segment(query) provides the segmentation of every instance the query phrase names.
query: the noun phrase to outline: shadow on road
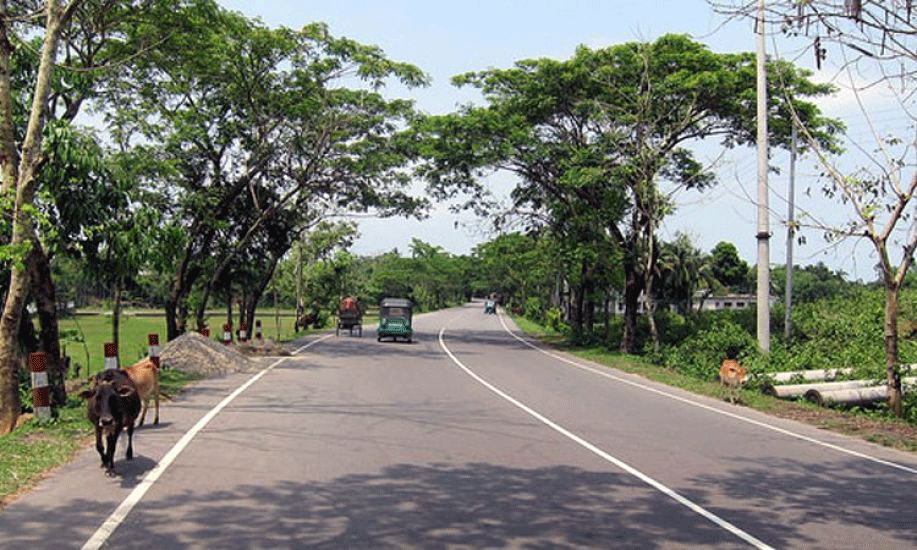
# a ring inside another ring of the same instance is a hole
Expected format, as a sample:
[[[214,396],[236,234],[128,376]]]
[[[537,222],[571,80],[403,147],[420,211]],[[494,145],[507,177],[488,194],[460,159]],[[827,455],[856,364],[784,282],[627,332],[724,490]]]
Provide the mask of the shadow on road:
[[[266,487],[241,482],[232,489],[205,494],[183,494],[160,501],[144,502],[114,534],[109,543],[112,548],[318,549],[493,548],[746,548],[746,544],[667,497],[622,474],[590,471],[564,466],[535,469],[521,469],[485,464],[468,464],[463,466],[398,464],[372,475],[348,475],[323,483],[289,481]],[[5,541],[16,547],[41,547],[42,536],[28,528],[30,514],[74,515],[99,514],[88,495],[86,500],[55,510],[17,510],[18,517],[6,517]],[[778,548],[798,544],[791,527],[764,527],[764,533]],[[740,512],[729,519],[742,524],[755,520]],[[72,538],[73,548],[84,541]],[[68,533],[55,533],[55,539]]]

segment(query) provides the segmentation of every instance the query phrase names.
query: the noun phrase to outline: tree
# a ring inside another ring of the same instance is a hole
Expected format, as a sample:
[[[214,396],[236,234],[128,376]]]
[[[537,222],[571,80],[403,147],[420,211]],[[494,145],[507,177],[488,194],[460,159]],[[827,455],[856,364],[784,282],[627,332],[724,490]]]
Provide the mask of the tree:
[[[296,307],[296,318],[300,319],[307,311],[313,312],[326,307],[334,309],[344,295],[363,296],[365,292],[362,281],[342,280],[345,276],[352,276],[350,268],[353,260],[347,251],[357,235],[357,228],[352,222],[332,222],[323,220],[318,222],[315,226],[302,231],[282,269],[283,276],[293,291]]]
[[[63,30],[81,3],[77,0],[65,3],[47,2],[44,7],[44,36],[39,64],[32,95],[32,104],[24,136],[18,133],[13,116],[15,100],[10,78],[15,36],[14,24],[28,12],[12,10],[9,3],[0,4],[0,115],[0,169],[3,179],[0,193],[12,223],[8,250],[12,255],[10,280],[0,323],[0,433],[9,433],[14,427],[19,414],[18,373],[19,366],[18,331],[29,285],[29,272],[23,260],[23,253],[28,250],[38,250],[40,246],[35,230],[35,218],[32,209],[37,190],[37,177],[42,165],[41,144],[51,87],[51,74],[56,61],[58,45]]]
[[[792,300],[794,304],[811,303],[821,300],[838,298],[844,296],[854,285],[846,280],[844,271],[833,271],[821,261],[812,265],[802,266],[794,266]],[[774,280],[775,294],[781,296],[785,295],[785,267],[779,266],[774,268]]]
[[[515,232],[498,236],[487,242],[477,245],[472,251],[472,260],[476,268],[473,273],[473,289],[479,295],[496,294],[504,298],[508,305],[524,306],[526,315],[538,320],[550,303],[551,297],[557,278],[557,271],[548,260],[545,248],[549,245],[549,239],[540,234],[528,235]],[[539,311],[530,311],[529,304],[537,304]]]
[[[749,287],[749,265],[739,257],[737,248],[732,243],[721,241],[715,246],[711,252],[710,262],[712,279],[730,291],[737,292],[747,291]]]
[[[864,160],[852,169],[845,169],[814,140],[805,126],[794,113],[787,119],[800,126],[800,133],[817,155],[825,180],[823,190],[828,198],[836,198],[849,208],[850,220],[840,224],[823,221],[821,216],[811,213],[800,219],[800,226],[821,229],[830,239],[867,238],[876,253],[878,271],[885,290],[884,342],[889,408],[898,416],[902,413],[898,342],[898,316],[900,291],[917,249],[917,228],[912,219],[914,200],[917,195],[917,163],[913,163],[914,144],[911,123],[903,135],[883,135],[874,129],[864,93],[880,84],[892,92],[899,103],[901,116],[915,122],[915,117],[908,104],[914,92],[914,75],[917,70],[917,18],[912,16],[913,2],[872,2],[829,0],[808,0],[801,2],[785,0],[767,3],[768,23],[777,24],[788,40],[797,41],[801,37],[810,43],[814,61],[818,67],[837,56],[835,64],[850,82],[860,108],[871,125],[876,147],[869,149],[854,141]],[[747,6],[717,1],[712,4],[716,9],[733,17],[747,16]]]
[[[39,308],[53,307],[55,303],[50,263],[36,231],[36,211],[32,209],[41,187],[40,174],[46,165],[43,138],[49,121],[71,122],[111,73],[102,69],[116,66],[148,47],[150,42],[130,34],[131,29],[143,27],[147,17],[162,23],[162,28],[167,28],[176,7],[182,3],[167,0],[151,1],[50,0],[45,2],[9,1],[0,4],[0,160],[3,181],[0,190],[12,224],[8,231],[4,258],[10,261],[11,270],[0,328],[0,433],[11,429],[19,411],[17,375],[18,363],[17,331],[29,287],[36,295]],[[46,343],[52,375],[63,367],[54,353],[57,343],[56,310],[41,311],[43,339],[55,341]],[[162,37],[147,35],[154,43]]]
[[[331,36],[324,25],[315,24],[298,31],[283,28],[271,29],[215,7],[205,13],[189,13],[188,31],[164,46],[127,79],[125,87],[117,96],[121,108],[109,119],[118,136],[154,144],[154,153],[172,168],[171,176],[149,178],[162,197],[181,196],[169,206],[170,225],[187,228],[184,246],[171,269],[174,282],[166,306],[168,339],[172,339],[185,330],[187,300],[201,277],[209,271],[211,283],[233,275],[226,267],[257,240],[268,242],[264,232],[285,224],[294,235],[319,217],[372,209],[384,215],[415,214],[424,203],[402,192],[410,178],[402,168],[413,154],[410,145],[397,137],[398,129],[413,112],[409,101],[384,99],[377,91],[390,77],[410,86],[425,84],[427,78],[416,67],[387,60],[378,48]],[[348,89],[339,85],[347,77],[361,84],[365,89]],[[282,247],[271,250],[274,258],[282,256]]]
[[[532,224],[551,227],[560,238],[582,243],[581,287],[573,289],[577,295],[588,296],[597,269],[588,258],[606,257],[609,246],[620,254],[624,277],[625,322],[621,350],[635,352],[636,319],[640,292],[651,293],[656,227],[673,210],[669,195],[677,188],[703,188],[712,183],[711,176],[686,146],[708,138],[719,138],[726,147],[754,143],[755,56],[751,53],[717,54],[681,35],[667,35],[650,44],[630,43],[599,50],[580,47],[568,62],[544,59],[519,61],[514,69],[496,69],[457,76],[453,82],[481,89],[488,106],[470,107],[457,114],[427,119],[424,130],[434,136],[427,154],[433,159],[423,172],[435,190],[467,191],[476,202],[483,187],[474,185],[487,169],[509,170],[521,178],[513,194],[517,213],[525,213]],[[785,95],[773,96],[768,112],[776,119],[795,109],[820,141],[830,148],[837,123],[823,118],[815,106],[799,98],[827,94],[832,88],[809,83],[808,74],[784,62],[771,62],[770,71],[779,75]],[[773,124],[775,144],[789,144],[788,125]],[[583,301],[582,315],[593,310]]]
[[[460,301],[467,295],[466,289],[464,264],[461,258],[447,253],[442,248],[413,237],[410,247],[414,267],[412,275],[413,283],[412,298],[420,309],[427,310],[440,309]]]
[[[658,295],[663,302],[675,305],[680,314],[686,315],[692,312],[695,294],[702,286],[712,284],[711,264],[700,250],[695,247],[688,236],[683,233],[677,233],[673,242],[661,242],[658,261],[656,263],[656,274],[659,282],[653,286],[658,289]]]

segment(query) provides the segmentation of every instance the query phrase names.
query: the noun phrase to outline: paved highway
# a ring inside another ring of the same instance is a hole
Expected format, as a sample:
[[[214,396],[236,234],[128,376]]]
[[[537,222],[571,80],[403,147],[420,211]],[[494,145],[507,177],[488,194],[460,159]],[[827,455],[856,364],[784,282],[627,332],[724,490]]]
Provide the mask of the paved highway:
[[[105,477],[92,447],[0,513],[0,547],[5,548],[322,549],[481,548],[707,548],[894,549],[917,548],[917,457],[670,388],[535,346],[501,315],[484,315],[482,303],[416,316],[414,344],[378,342],[369,326],[362,337],[317,335],[306,341],[293,357],[264,360],[262,371],[203,381],[162,409],[162,425],[136,431],[134,461],[123,461],[123,442],[116,453],[117,478]]]

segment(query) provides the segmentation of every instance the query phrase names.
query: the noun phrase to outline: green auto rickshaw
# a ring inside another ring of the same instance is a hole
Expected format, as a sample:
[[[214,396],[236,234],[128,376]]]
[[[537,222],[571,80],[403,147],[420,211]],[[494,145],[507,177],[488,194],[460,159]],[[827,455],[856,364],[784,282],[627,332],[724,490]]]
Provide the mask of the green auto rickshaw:
[[[411,322],[413,305],[411,301],[403,298],[385,298],[380,302],[379,319],[379,325],[377,331],[377,340],[381,342],[383,338],[389,337],[396,342],[399,338],[404,339],[409,343],[412,341],[412,329]]]

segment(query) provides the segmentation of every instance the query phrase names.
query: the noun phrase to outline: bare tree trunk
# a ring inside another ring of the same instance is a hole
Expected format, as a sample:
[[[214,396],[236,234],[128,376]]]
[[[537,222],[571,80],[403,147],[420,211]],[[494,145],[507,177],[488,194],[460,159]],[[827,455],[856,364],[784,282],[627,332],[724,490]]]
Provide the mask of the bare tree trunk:
[[[646,257],[644,267],[644,278],[645,314],[646,314],[655,352],[659,352],[659,336],[657,327],[655,321],[655,303],[653,289],[653,268],[655,263],[654,258],[654,226],[652,217],[648,216],[648,223],[646,229],[647,233],[646,238],[647,242],[646,251]]]
[[[275,256],[273,259],[273,265],[271,269],[265,273],[261,280],[251,290],[246,307],[246,316],[249,322],[249,335],[251,336],[254,324],[257,306],[273,278],[279,258]]]
[[[52,397],[52,401],[55,406],[61,406],[65,404],[67,398],[65,384],[67,373],[67,364],[63,359],[61,352],[56,289],[51,274],[51,269],[48,257],[40,246],[36,246],[30,253],[28,264],[30,271],[31,293],[35,301],[40,327],[39,337],[41,350],[45,352],[48,359],[48,365],[49,385]]]
[[[659,338],[658,329],[655,322],[655,307],[652,284],[652,275],[646,273],[644,277],[645,293],[645,312],[647,319],[653,343],[654,351],[659,352]]]
[[[41,153],[41,140],[48,98],[51,88],[50,78],[54,66],[61,25],[70,18],[81,2],[74,0],[63,11],[55,0],[47,2],[45,33],[28,122],[21,148],[21,157],[17,153],[11,117],[0,121],[0,160],[4,179],[3,190],[16,192],[11,219],[12,223],[11,250],[20,250],[38,242],[28,208],[33,204],[37,186],[36,175],[43,161]],[[20,361],[18,341],[19,325],[29,287],[29,273],[21,261],[12,261],[10,282],[0,321],[0,434],[10,432],[15,426],[21,407],[18,391],[18,373]],[[11,114],[12,96],[9,71],[11,51],[8,36],[8,23],[4,17],[0,20],[0,68],[4,70],[0,75],[0,113]],[[0,12],[6,14],[7,2],[1,2]]]
[[[898,321],[899,287],[886,285],[885,315],[884,324],[884,337],[887,379],[888,387],[888,405],[891,411],[898,417],[902,417],[902,390],[900,374],[898,366],[899,362],[898,349]]]
[[[623,318],[623,330],[620,351],[624,353],[634,353],[636,346],[636,332],[639,303],[639,296],[642,290],[643,283],[637,269],[636,244],[631,241],[626,243],[628,250],[624,250],[624,275],[625,279],[624,298],[625,308]]]
[[[575,342],[580,342],[583,334],[584,288],[582,282],[578,282],[571,287],[572,297],[570,307],[570,319],[572,336]]]
[[[595,311],[596,307],[594,294],[595,292],[594,269],[592,267],[584,266],[583,295],[583,318],[584,332],[590,334],[594,331],[595,323]]]
[[[201,271],[199,267],[190,265],[190,259],[192,252],[189,246],[184,259],[176,272],[169,295],[165,303],[165,309],[167,329],[167,340],[171,341],[185,332],[187,317],[187,306],[185,300],[190,292],[193,285]]]
[[[228,284],[225,290],[226,318],[226,323],[233,324],[233,308],[232,301],[233,295],[231,289]]]

